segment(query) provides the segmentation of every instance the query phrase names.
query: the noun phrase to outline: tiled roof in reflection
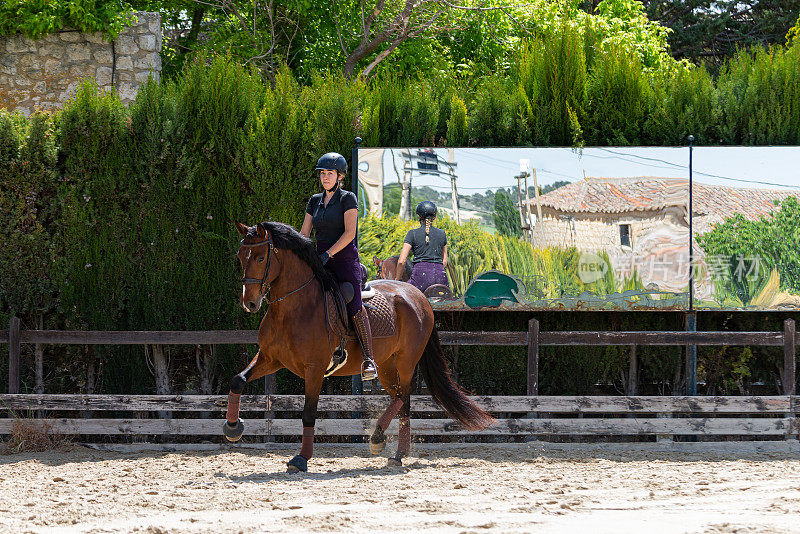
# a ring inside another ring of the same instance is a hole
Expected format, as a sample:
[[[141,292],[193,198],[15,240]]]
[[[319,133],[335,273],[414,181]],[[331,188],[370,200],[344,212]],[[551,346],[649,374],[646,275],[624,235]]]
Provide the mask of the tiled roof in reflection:
[[[688,179],[643,176],[621,178],[591,177],[563,186],[540,197],[541,205],[563,212],[604,213],[616,213],[660,210],[670,206],[685,207],[688,203]],[[733,187],[703,184],[695,181],[693,185],[693,199],[694,213],[725,216],[740,213],[751,219],[767,214],[775,208],[775,201],[799,195],[792,191]],[[535,206],[533,198],[530,205]]]

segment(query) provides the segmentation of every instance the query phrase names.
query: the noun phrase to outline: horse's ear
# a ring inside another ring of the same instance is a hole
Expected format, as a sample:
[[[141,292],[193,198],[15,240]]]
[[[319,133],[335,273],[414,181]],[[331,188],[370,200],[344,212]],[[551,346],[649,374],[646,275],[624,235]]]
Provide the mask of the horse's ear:
[[[241,236],[246,236],[249,230],[249,228],[245,225],[238,221],[234,223],[236,227]]]
[[[261,224],[256,225],[258,236],[265,239],[267,236],[266,231],[263,225]]]
[[[373,262],[379,269],[381,266],[382,262],[377,256],[373,256]]]

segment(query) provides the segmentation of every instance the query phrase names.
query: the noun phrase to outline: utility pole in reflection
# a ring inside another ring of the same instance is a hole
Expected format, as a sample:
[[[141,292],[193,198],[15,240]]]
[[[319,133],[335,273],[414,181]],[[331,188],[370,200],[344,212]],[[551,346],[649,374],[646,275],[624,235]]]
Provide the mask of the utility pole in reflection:
[[[412,174],[412,163],[410,149],[406,152],[401,154],[404,160],[403,165],[403,180],[401,183],[401,196],[400,203],[399,218],[404,221],[408,221],[411,220],[411,200]]]
[[[529,202],[527,187],[527,178],[529,175],[527,171],[529,161],[526,159],[520,159],[520,174],[516,176],[518,183],[518,208],[520,216],[521,228],[529,241],[532,241],[531,225],[530,222],[529,211],[527,202]],[[524,180],[525,194],[525,200],[523,200],[523,182]]]
[[[533,185],[534,189],[537,212],[537,218],[535,227],[536,229],[536,237],[535,241],[538,243],[541,237],[540,232],[540,225],[542,221],[542,212],[537,177],[536,168],[532,168]]]
[[[455,167],[454,150],[454,149],[448,149],[448,171],[450,176],[452,201],[454,217],[457,224],[461,224],[459,202],[458,191],[457,191]]]

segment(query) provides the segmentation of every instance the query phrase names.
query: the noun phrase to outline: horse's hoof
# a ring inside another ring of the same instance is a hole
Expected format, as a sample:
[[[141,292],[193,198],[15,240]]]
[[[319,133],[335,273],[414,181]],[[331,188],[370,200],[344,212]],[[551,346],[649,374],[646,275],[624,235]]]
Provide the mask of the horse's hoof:
[[[402,460],[397,458],[392,457],[388,459],[387,464],[388,467],[402,467]]]
[[[377,443],[373,443],[371,440],[369,444],[371,454],[373,455],[377,455],[381,453],[384,449],[386,445],[386,442],[384,441]]]
[[[244,426],[242,420],[240,419],[232,426],[227,420],[223,425],[223,433],[226,438],[229,442],[236,442],[242,437],[243,433]]]
[[[307,472],[307,459],[300,455],[295,455],[287,464],[287,473]]]
[[[380,426],[376,426],[375,430],[369,441],[370,449],[371,454],[376,455],[380,454],[384,450],[386,443],[386,438],[385,434],[383,430]]]

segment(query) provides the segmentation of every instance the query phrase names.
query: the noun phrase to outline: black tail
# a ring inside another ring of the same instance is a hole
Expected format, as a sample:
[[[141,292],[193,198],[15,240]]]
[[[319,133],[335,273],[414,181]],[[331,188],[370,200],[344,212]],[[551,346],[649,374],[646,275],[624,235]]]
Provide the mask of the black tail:
[[[493,417],[470,400],[462,389],[452,380],[440,343],[437,329],[434,327],[423,353],[420,363],[420,370],[432,396],[437,403],[444,408],[448,415],[462,424],[470,430],[479,430],[487,427],[494,423]]]

